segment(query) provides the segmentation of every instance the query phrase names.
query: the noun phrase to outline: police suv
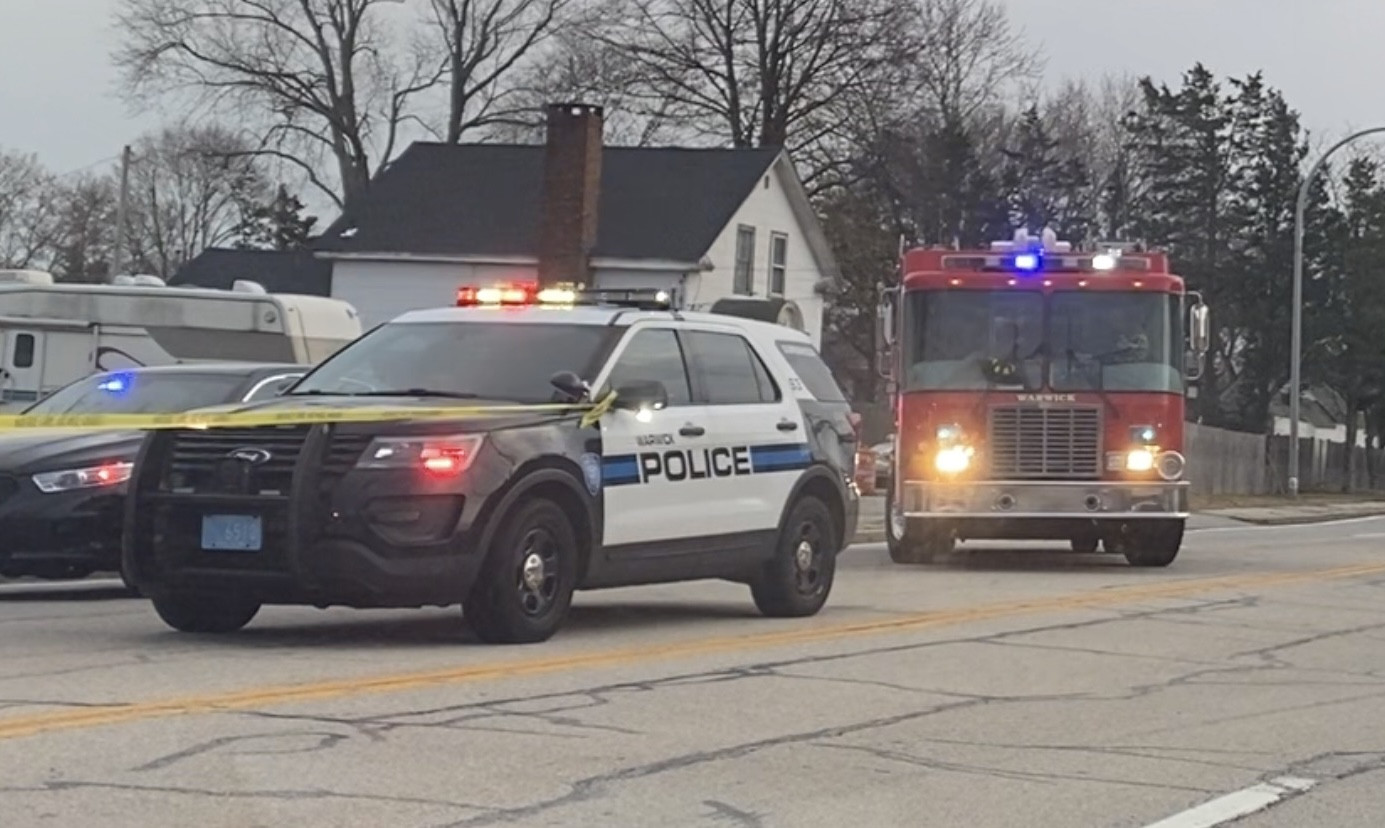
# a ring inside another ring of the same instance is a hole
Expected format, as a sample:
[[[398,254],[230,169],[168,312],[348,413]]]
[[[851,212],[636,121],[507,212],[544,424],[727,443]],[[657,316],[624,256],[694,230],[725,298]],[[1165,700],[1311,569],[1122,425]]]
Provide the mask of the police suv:
[[[230,632],[246,625],[264,604],[369,607],[462,606],[469,624],[485,642],[537,642],[553,636],[568,613],[574,590],[705,579],[745,582],[762,614],[781,617],[810,616],[823,607],[833,584],[836,557],[854,534],[859,502],[852,476],[857,420],[807,335],[786,326],[737,316],[672,311],[661,293],[571,291],[518,286],[461,289],[456,307],[411,312],[382,325],[333,355],[276,400],[219,408],[218,412],[457,406],[458,417],[406,420],[325,423],[154,431],[147,436],[133,470],[123,538],[124,572],[170,627],[187,632]],[[580,415],[614,388],[615,407],[585,426]]]

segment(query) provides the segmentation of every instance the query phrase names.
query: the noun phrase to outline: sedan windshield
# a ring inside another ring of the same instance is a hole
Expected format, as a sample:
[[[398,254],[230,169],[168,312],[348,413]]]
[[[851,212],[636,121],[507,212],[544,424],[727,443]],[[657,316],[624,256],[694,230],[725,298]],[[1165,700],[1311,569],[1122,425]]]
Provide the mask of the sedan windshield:
[[[130,371],[126,372],[96,374],[71,383],[29,407],[24,413],[36,415],[95,414],[147,414],[176,413],[235,401],[247,377],[231,373],[200,374],[188,373],[163,373]]]
[[[549,323],[491,322],[397,322],[386,324],[337,353],[296,385],[288,394],[447,396],[539,403],[552,401],[556,392],[549,380],[559,371],[571,371],[588,379],[603,353],[609,329],[605,326]]]

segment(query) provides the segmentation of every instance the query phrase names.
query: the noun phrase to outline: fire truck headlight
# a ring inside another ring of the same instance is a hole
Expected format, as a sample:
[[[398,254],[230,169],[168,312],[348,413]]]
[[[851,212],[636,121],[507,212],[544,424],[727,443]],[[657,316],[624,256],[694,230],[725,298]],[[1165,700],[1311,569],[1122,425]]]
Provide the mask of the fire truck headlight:
[[[1128,471],[1137,472],[1147,472],[1153,470],[1156,464],[1156,451],[1149,448],[1139,448],[1129,452],[1126,459],[1126,467]]]
[[[960,446],[951,446],[940,450],[935,457],[935,466],[938,471],[947,474],[958,474],[965,471],[969,468],[973,451],[970,447]]]
[[[1157,468],[1160,477],[1167,481],[1175,481],[1182,477],[1186,464],[1185,458],[1179,452],[1169,451],[1160,455],[1158,459]]]

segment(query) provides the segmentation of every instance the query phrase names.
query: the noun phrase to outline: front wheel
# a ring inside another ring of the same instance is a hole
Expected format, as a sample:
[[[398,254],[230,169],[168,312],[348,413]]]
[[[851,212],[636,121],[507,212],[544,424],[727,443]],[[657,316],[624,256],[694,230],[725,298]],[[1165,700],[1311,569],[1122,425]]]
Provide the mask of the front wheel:
[[[1124,532],[1112,543],[1109,539],[1106,545],[1109,550],[1122,553],[1131,566],[1146,568],[1168,567],[1178,557],[1185,530],[1185,522],[1181,520],[1158,520],[1126,527]]]
[[[774,556],[758,579],[751,584],[752,597],[761,614],[771,617],[804,617],[816,614],[826,602],[833,586],[838,549],[836,523],[828,507],[816,497],[807,496],[799,500],[790,511],[781,529]]]
[[[463,606],[464,616],[478,636],[487,643],[503,644],[538,643],[553,637],[566,618],[575,588],[577,569],[578,545],[572,522],[560,506],[551,500],[540,499],[527,502],[507,517],[486,557],[480,576]]]
[[[177,593],[166,593],[153,596],[152,601],[155,611],[168,626],[181,632],[222,634],[237,631],[250,622],[260,609],[258,602],[233,596]]]
[[[893,488],[886,493],[886,542],[890,557],[894,563],[904,565],[918,565],[930,563],[935,557],[946,556],[954,550],[955,542],[951,535],[942,533],[937,530],[909,533],[906,519],[894,500]]]

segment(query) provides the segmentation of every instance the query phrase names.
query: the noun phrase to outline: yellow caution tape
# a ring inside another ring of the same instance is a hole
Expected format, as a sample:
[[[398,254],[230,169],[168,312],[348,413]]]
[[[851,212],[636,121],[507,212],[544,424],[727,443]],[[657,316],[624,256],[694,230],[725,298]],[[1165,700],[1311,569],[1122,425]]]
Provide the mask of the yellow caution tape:
[[[282,409],[236,413],[24,415],[0,416],[0,431],[11,429],[88,430],[148,430],[199,429],[232,426],[251,427],[328,423],[451,420],[507,414],[569,414],[581,411],[580,427],[590,427],[612,409],[616,396],[613,390],[595,403],[432,407],[369,407],[344,409],[324,408]]]

